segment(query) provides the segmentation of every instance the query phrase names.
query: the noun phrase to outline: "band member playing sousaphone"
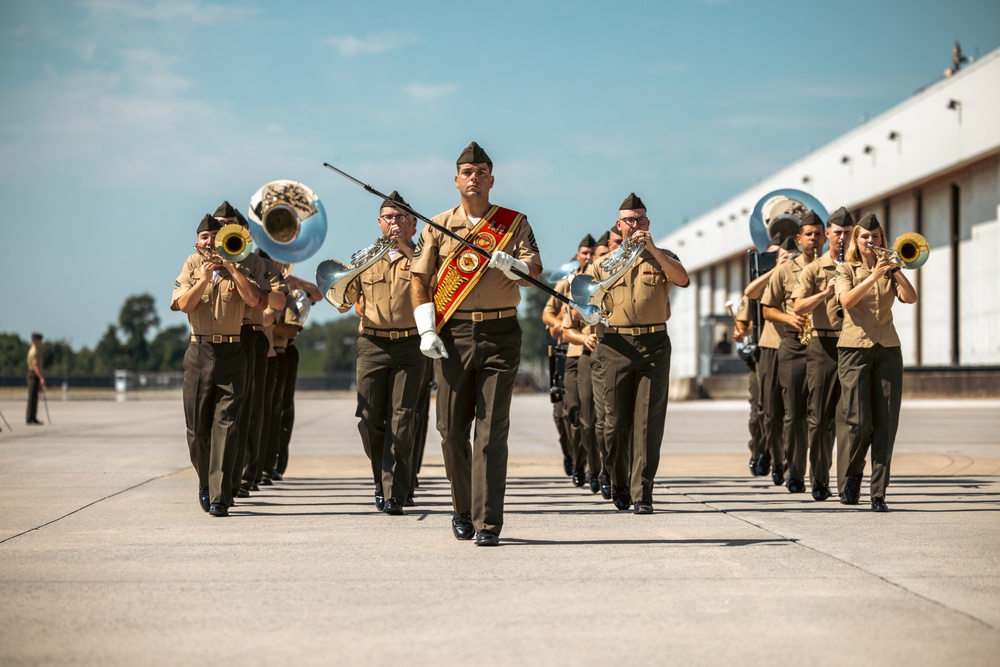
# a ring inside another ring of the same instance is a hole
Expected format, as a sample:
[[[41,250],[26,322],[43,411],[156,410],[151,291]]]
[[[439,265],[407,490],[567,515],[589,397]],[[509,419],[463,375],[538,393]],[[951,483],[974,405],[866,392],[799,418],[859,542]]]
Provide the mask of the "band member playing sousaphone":
[[[866,213],[852,230],[850,247],[836,273],[835,292],[844,312],[843,328],[839,341],[839,375],[846,407],[850,452],[846,484],[840,502],[851,505],[858,504],[868,448],[872,452],[872,473],[870,485],[871,509],[880,512],[888,511],[884,497],[889,483],[891,458],[897,429],[901,401],[903,368],[900,341],[893,324],[892,307],[896,300],[909,304],[917,303],[917,293],[912,285],[890,258],[880,223],[874,214]]]
[[[793,310],[798,315],[812,314],[812,333],[807,345],[807,413],[810,478],[814,500],[821,501],[830,497],[829,478],[835,435],[837,443],[837,486],[842,493],[846,479],[847,455],[847,436],[838,375],[838,341],[842,325],[842,309],[834,294],[836,269],[843,260],[847,241],[854,223],[853,216],[842,206],[829,217],[825,235],[829,243],[829,251],[807,266],[800,274],[792,295],[794,301]]]
[[[361,259],[372,263],[350,282],[338,309],[345,313],[357,300],[362,300],[361,333],[357,341],[357,380],[359,429],[365,453],[370,460],[375,490],[375,507],[389,515],[402,515],[404,505],[411,496],[413,450],[418,424],[417,410],[423,403],[427,389],[425,356],[421,354],[410,294],[416,218],[408,212],[408,203],[394,190],[381,204],[377,223],[387,244],[381,246],[379,259]]]
[[[659,462],[659,454],[665,425],[671,348],[666,323],[670,316],[669,293],[671,285],[686,287],[690,282],[687,272],[674,253],[654,247],[649,230],[650,223],[645,204],[632,192],[620,205],[617,226],[623,237],[623,249],[627,242],[643,244],[642,250],[628,267],[607,268],[603,261],[594,266],[594,284],[603,284],[605,310],[610,310],[602,342],[595,348],[604,372],[605,425],[608,448],[607,466],[612,485],[612,499],[617,509],[626,510],[634,503],[634,514],[649,514],[653,512],[652,489]],[[605,282],[612,272],[620,275],[616,282]]]
[[[423,228],[414,256],[412,290],[415,323],[421,337],[420,351],[436,360],[438,430],[441,434],[446,473],[451,484],[453,509],[452,530],[458,540],[476,539],[477,546],[496,546],[502,529],[508,453],[509,412],[513,387],[520,360],[521,331],[516,316],[520,296],[518,284],[525,284],[514,270],[537,279],[542,265],[534,235],[524,214],[491,204],[489,196],[494,183],[493,164],[486,152],[473,141],[458,157],[455,184],[460,194],[460,205],[433,218],[435,223],[460,235],[492,255],[490,261],[429,224]],[[469,438],[474,423],[474,440]]]

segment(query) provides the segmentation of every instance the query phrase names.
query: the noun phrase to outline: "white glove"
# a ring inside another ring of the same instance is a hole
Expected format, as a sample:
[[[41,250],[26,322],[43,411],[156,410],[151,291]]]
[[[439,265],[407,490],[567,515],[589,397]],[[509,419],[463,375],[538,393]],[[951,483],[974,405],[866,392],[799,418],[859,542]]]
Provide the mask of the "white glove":
[[[413,312],[418,332],[421,337],[420,350],[426,356],[432,359],[447,358],[448,355],[443,342],[436,332],[435,319],[435,309],[433,303],[425,303],[416,307]]]
[[[501,270],[510,280],[514,281],[523,280],[522,276],[516,275],[511,269],[516,269],[520,271],[525,275],[529,275],[529,269],[527,264],[523,261],[515,258],[509,254],[502,251],[497,251],[493,253],[488,266],[494,268]]]

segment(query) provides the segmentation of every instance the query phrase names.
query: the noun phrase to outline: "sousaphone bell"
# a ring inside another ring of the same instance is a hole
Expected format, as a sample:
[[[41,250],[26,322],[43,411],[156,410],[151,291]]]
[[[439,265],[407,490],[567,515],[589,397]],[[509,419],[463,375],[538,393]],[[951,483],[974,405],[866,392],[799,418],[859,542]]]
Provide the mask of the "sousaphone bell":
[[[322,246],[327,230],[327,221],[323,204],[313,190],[301,183],[289,180],[277,180],[265,184],[251,197],[249,209],[250,229],[253,241],[275,261],[291,264],[308,259]]]
[[[824,206],[812,195],[796,189],[779,189],[764,195],[757,203],[750,217],[749,224],[751,236],[756,249],[760,252],[765,252],[774,239],[777,245],[790,236],[797,236],[803,218],[811,209],[825,224],[829,216]]]

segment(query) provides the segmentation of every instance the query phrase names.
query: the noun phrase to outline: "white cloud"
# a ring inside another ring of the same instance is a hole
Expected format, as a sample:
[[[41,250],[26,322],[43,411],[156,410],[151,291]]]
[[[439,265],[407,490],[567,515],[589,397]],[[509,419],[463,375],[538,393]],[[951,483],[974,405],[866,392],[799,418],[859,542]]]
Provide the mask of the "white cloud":
[[[458,91],[458,84],[429,84],[414,82],[400,87],[403,94],[416,101],[424,101],[450,95]]]
[[[336,48],[339,54],[344,57],[356,57],[366,55],[373,55],[383,53],[415,44],[420,42],[419,36],[413,33],[385,32],[387,33],[374,33],[361,37],[350,35],[328,37],[325,41]]]
[[[258,13],[256,9],[235,7],[196,0],[80,0],[79,5],[93,14],[105,14],[120,15],[129,19],[151,20],[161,22],[181,20],[204,25],[224,23],[252,16]]]

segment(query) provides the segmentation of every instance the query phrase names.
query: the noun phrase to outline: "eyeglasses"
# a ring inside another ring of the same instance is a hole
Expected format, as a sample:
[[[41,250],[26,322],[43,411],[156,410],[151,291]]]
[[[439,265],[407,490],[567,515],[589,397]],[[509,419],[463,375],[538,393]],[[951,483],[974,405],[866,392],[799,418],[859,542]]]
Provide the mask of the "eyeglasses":
[[[638,216],[636,217],[630,217],[620,218],[619,220],[630,226],[638,226],[645,225],[649,224],[650,220],[647,216]]]
[[[382,220],[390,224],[404,222],[409,216],[405,214],[396,214],[394,215],[386,215],[380,216]]]

